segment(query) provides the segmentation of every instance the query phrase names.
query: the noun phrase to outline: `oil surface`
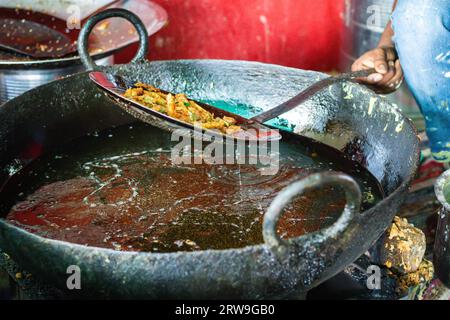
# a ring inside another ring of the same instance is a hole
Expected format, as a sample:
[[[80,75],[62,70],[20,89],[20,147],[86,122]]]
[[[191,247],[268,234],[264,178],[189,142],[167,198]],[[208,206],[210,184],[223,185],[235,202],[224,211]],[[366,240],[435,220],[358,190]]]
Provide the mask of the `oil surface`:
[[[0,194],[3,206],[2,210],[10,222],[29,231],[45,237],[86,245],[132,251],[164,252],[235,248],[262,243],[262,227],[263,215],[277,193],[292,182],[315,172],[330,170],[346,172],[356,179],[364,194],[363,210],[369,208],[382,199],[382,192],[375,178],[355,162],[343,159],[338,152],[286,136],[279,145],[279,171],[274,175],[261,175],[261,165],[237,164],[224,165],[190,164],[174,165],[171,160],[171,147],[177,142],[170,142],[170,134],[143,124],[136,123],[131,126],[125,126],[104,131],[80,138],[44,155],[13,177]],[[339,188],[326,187],[300,196],[287,208],[279,224],[279,233],[284,237],[292,237],[315,231],[332,224],[339,217],[345,204],[343,193]]]

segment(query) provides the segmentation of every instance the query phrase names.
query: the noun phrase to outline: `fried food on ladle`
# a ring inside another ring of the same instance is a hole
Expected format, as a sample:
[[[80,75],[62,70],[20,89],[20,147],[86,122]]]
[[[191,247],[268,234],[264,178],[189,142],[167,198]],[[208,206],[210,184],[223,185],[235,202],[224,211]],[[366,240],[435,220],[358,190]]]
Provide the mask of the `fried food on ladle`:
[[[223,118],[215,117],[214,114],[206,110],[193,101],[188,99],[185,94],[165,94],[158,89],[150,85],[139,82],[124,93],[124,97],[131,99],[151,109],[165,114],[169,116],[206,129],[212,129],[219,130],[223,133],[228,134],[232,134],[240,131],[242,128],[236,125],[236,119],[224,116]]]

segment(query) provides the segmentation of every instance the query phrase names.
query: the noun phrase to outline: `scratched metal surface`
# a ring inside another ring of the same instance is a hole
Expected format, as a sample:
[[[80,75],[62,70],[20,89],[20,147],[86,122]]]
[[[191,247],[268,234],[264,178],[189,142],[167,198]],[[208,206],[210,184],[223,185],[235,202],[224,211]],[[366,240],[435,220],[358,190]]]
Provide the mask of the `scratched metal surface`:
[[[84,294],[100,294],[113,297],[158,298],[273,298],[300,297],[311,288],[335,275],[366,251],[388,226],[400,205],[418,165],[418,142],[414,127],[395,107],[359,85],[346,83],[333,86],[307,103],[285,115],[295,132],[312,137],[344,152],[367,167],[384,187],[387,197],[373,208],[351,220],[345,231],[331,236],[325,236],[315,233],[291,240],[282,253],[263,244],[239,249],[203,251],[165,254],[125,252],[81,246],[42,238],[26,232],[0,220],[0,248],[26,269],[63,290],[66,285],[66,267],[77,263],[84,272]],[[113,102],[91,83],[84,72],[30,91],[0,107],[0,181],[3,181],[46,149],[93,131],[135,121],[118,108],[112,108]],[[185,92],[193,98],[239,103],[260,108],[264,110],[289,98],[323,74],[264,64],[234,61],[170,61],[118,66],[106,68],[174,92]]]

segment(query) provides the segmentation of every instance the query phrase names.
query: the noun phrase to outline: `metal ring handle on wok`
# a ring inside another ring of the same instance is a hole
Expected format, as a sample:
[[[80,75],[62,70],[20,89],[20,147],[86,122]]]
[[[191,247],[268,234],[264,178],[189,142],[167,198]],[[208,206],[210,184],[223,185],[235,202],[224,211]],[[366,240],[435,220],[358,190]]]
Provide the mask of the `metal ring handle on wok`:
[[[279,252],[290,245],[291,241],[281,239],[278,235],[276,229],[285,207],[295,198],[308,191],[320,188],[326,186],[337,186],[342,188],[345,193],[346,203],[344,210],[339,219],[331,226],[321,230],[313,234],[323,239],[323,242],[332,238],[338,238],[338,235],[344,233],[352,221],[359,218],[360,214],[360,207],[362,199],[362,194],[360,188],[353,178],[343,173],[333,172],[323,172],[311,175],[290,185],[281,191],[275,198],[264,215],[263,228],[263,236],[265,243],[272,251]],[[306,234],[294,240],[310,238],[312,234]]]
[[[99,68],[89,54],[88,49],[88,44],[89,36],[96,24],[105,19],[117,17],[123,18],[131,22],[138,32],[140,44],[139,43],[139,48],[135,56],[130,62],[139,62],[145,60],[147,55],[149,46],[148,39],[148,33],[146,27],[139,17],[130,11],[125,9],[113,8],[98,13],[89,18],[83,26],[78,37],[78,52],[82,62],[88,70],[99,70]]]

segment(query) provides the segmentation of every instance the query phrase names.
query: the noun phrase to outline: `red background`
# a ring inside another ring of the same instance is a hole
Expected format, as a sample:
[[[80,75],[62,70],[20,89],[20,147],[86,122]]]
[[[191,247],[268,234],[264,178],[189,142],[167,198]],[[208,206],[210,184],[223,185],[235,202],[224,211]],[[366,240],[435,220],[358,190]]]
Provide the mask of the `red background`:
[[[306,69],[329,71],[337,68],[338,64],[344,6],[344,0],[152,0],[168,10],[169,24],[155,35],[151,37],[150,60],[207,58],[214,59],[231,59],[259,61]],[[117,62],[127,62],[137,48],[134,46],[118,56]]]

